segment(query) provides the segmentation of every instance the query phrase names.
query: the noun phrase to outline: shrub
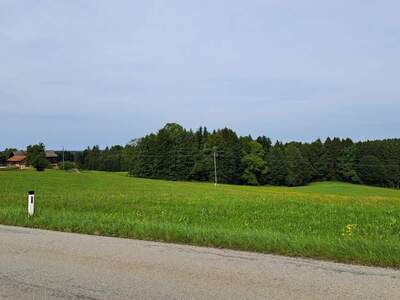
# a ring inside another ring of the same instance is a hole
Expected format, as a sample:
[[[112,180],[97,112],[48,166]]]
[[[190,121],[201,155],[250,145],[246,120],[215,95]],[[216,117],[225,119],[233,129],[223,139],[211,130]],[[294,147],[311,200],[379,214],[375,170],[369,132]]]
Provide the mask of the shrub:
[[[62,170],[67,170],[65,171],[71,170],[76,168],[76,166],[74,162],[68,161],[63,162],[59,163],[59,168]]]
[[[46,158],[45,158],[41,156],[36,156],[31,159],[31,163],[34,168],[38,171],[42,171],[49,166],[49,163]]]

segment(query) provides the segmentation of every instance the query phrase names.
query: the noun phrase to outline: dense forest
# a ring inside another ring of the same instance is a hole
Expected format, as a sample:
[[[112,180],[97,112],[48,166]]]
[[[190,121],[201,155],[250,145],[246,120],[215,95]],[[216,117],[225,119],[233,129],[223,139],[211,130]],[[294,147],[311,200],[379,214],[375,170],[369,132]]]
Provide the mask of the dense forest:
[[[354,142],[350,139],[328,138],[324,141],[318,140],[311,143],[292,142],[288,143],[277,142],[273,144],[268,137],[261,136],[254,139],[250,136],[238,136],[233,130],[226,128],[210,132],[203,126],[196,131],[188,130],[175,123],[170,123],[156,133],[134,140],[125,146],[115,146],[101,150],[98,146],[79,151],[63,153],[66,161],[74,161],[78,168],[92,170],[115,171],[128,171],[130,176],[172,180],[214,181],[214,154],[216,163],[218,183],[257,185],[276,185],[299,186],[314,181],[334,180],[395,188],[400,187],[400,139]]]

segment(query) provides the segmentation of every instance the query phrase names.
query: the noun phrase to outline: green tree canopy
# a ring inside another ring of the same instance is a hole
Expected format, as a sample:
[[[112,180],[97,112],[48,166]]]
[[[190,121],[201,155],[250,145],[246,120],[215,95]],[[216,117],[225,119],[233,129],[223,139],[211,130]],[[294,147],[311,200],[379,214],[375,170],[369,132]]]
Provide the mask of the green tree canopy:
[[[33,145],[29,145],[27,148],[27,164],[32,166],[38,171],[43,171],[49,164],[48,160],[46,159],[45,152],[45,147],[43,143],[38,143],[40,144]]]
[[[257,142],[253,141],[248,142],[249,149],[248,153],[246,153],[242,159],[242,162],[244,169],[243,173],[241,177],[245,184],[254,185],[258,185],[263,182],[263,177],[267,174],[268,168],[267,170],[267,165],[264,159],[264,155],[265,153],[262,145]]]

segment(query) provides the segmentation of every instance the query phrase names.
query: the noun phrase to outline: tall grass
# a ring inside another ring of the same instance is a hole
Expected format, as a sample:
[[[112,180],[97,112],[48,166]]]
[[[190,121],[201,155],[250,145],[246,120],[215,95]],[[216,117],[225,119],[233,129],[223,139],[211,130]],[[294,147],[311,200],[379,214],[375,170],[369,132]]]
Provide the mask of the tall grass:
[[[0,223],[4,224],[33,227],[64,231],[183,243],[318,258],[372,265],[400,267],[400,191],[330,182],[298,188],[270,187],[253,187],[221,185],[216,188],[209,183],[172,182],[131,178],[122,173],[84,172],[80,174],[51,170],[44,172],[25,171],[0,173]],[[27,218],[27,190],[36,190],[36,215],[32,218]]]

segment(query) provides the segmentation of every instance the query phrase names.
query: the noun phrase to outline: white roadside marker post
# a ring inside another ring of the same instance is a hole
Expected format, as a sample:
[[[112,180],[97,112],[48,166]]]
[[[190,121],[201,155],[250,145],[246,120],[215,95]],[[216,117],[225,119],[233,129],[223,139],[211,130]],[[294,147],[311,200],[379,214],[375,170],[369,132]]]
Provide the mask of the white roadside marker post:
[[[35,195],[34,191],[29,191],[28,194],[28,216],[31,217],[34,215],[34,201]]]

